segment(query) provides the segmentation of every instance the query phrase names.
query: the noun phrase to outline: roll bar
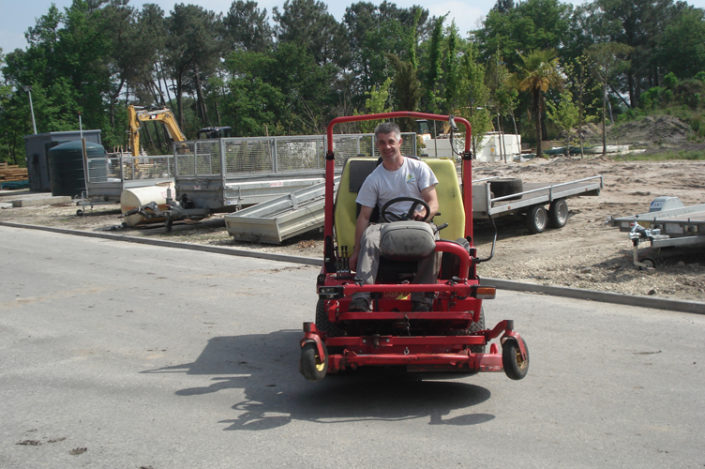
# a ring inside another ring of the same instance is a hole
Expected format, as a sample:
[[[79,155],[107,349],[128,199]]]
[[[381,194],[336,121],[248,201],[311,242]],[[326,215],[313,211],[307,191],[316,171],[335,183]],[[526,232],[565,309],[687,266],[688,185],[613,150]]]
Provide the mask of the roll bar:
[[[334,179],[335,159],[333,145],[333,130],[336,125],[344,123],[374,120],[385,120],[401,118],[411,118],[450,122],[452,127],[461,124],[465,126],[465,142],[462,157],[462,171],[463,201],[465,209],[465,236],[470,239],[471,245],[473,245],[472,188],[472,155],[470,150],[471,138],[471,124],[466,118],[449,115],[443,115],[410,111],[396,111],[392,112],[338,117],[331,120],[327,127],[327,143],[325,189],[325,219],[324,223],[325,263],[333,263],[335,255],[333,247],[334,205]]]

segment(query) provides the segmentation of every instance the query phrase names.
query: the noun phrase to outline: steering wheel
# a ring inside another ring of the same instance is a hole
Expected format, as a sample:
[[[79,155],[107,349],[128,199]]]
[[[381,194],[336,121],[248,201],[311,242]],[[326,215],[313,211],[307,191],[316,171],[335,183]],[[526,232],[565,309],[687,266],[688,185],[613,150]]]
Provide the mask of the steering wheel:
[[[411,197],[396,197],[384,204],[380,211],[380,217],[382,221],[387,222],[400,221],[414,219],[414,214],[417,210],[416,209],[419,205],[426,210],[427,218],[430,211],[428,204],[424,200]],[[389,207],[401,202],[412,202],[411,206],[406,214],[400,216],[389,210]]]

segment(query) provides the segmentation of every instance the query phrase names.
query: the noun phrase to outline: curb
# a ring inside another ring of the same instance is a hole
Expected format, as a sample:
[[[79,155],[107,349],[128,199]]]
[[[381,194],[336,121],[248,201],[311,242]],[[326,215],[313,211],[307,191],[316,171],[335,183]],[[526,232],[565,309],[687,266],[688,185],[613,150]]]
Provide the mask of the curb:
[[[0,226],[51,232],[55,233],[95,238],[105,239],[149,245],[206,252],[255,258],[284,262],[289,262],[310,265],[321,265],[321,259],[310,258],[280,254],[259,252],[240,249],[226,248],[185,243],[164,240],[97,232],[91,232],[36,225],[21,224],[17,223],[0,221]]]
[[[665,298],[638,296],[591,290],[537,284],[490,278],[483,278],[480,282],[484,285],[491,285],[501,289],[554,296],[641,307],[699,314],[705,314],[705,302],[674,300]],[[107,239],[111,240],[213,253],[316,266],[320,266],[322,261],[316,258],[259,252],[239,249],[216,247],[131,236],[116,235],[108,233],[90,232],[43,226],[0,221],[0,226],[25,229],[31,229],[70,235]]]
[[[480,280],[483,285],[490,285],[502,289],[532,293],[537,293],[546,295],[617,304],[675,311],[688,313],[705,314],[705,303],[695,301],[675,300],[664,298],[629,295],[591,290],[520,282],[498,279],[484,278]]]

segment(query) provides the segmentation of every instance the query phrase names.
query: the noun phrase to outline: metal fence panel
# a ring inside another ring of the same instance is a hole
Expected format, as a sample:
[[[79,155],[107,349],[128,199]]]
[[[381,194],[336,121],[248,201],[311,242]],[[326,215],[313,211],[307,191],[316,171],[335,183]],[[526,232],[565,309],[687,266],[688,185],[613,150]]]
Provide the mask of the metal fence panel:
[[[189,141],[175,146],[176,176],[231,176],[235,177],[293,173],[300,171],[321,170],[325,169],[326,135],[309,136],[243,137],[212,140]],[[374,144],[374,134],[338,134],[333,136],[336,163],[340,166],[348,158],[354,156],[379,156]],[[416,133],[403,133],[402,153],[416,155]]]
[[[114,182],[126,180],[140,180],[169,178],[174,176],[174,155],[168,155],[142,156],[136,157],[131,155],[119,154],[108,155],[104,158],[92,158],[87,160],[87,181],[93,183]]]

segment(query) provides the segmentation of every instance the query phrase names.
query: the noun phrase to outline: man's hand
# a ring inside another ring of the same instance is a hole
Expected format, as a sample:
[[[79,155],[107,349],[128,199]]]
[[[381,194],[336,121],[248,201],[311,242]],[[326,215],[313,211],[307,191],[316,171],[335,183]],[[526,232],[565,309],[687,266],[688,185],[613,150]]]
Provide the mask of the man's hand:
[[[427,217],[427,212],[425,208],[421,206],[419,209],[414,212],[413,216],[413,220],[422,221],[426,221]]]
[[[348,264],[351,272],[356,270],[357,261],[358,257],[358,251],[356,248],[351,255],[349,259]]]

